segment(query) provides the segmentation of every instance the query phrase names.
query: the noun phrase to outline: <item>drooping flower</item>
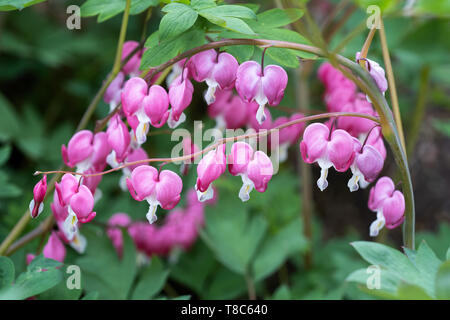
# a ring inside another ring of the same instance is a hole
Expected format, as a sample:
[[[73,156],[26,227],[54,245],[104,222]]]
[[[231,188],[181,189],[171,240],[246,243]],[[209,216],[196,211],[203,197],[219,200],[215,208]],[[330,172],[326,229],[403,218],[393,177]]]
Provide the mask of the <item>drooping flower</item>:
[[[345,116],[338,118],[337,123],[338,127],[346,131],[355,137],[359,137],[360,135],[368,132],[372,128],[377,124],[372,120],[360,117],[355,117]],[[339,111],[363,113],[372,116],[377,117],[378,115],[376,111],[372,107],[371,103],[366,100],[363,94],[360,93],[355,95],[355,97],[353,101],[349,103]]]
[[[254,188],[259,192],[265,192],[267,185],[273,174],[273,166],[271,160],[264,152],[260,151],[254,152],[253,148],[248,144],[244,142],[235,142],[232,147],[230,155],[228,157],[228,168],[231,174],[236,176],[237,175],[241,176],[243,185],[242,186],[239,193],[239,198],[244,202],[250,199],[250,193]]]
[[[395,190],[395,186],[393,182],[390,178],[385,176],[379,179],[374,187],[370,191],[368,206],[370,210],[377,213],[377,219],[370,225],[370,235],[374,237],[378,235],[379,231],[385,226],[389,229],[392,229],[400,225],[404,221],[405,200],[402,192]]]
[[[139,68],[144,50],[142,49],[136,52],[128,61],[122,68],[122,70],[125,74],[129,74],[131,77],[136,76],[137,76],[139,72]],[[140,44],[136,41],[127,41],[123,43],[122,54],[122,60],[123,60],[129,56],[139,45]]]
[[[203,202],[212,199],[214,195],[214,191],[212,187],[212,182],[220,177],[224,173],[226,169],[226,165],[225,144],[222,144],[214,150],[209,151],[200,161],[197,167],[197,179],[195,189],[197,192],[198,201]]]
[[[263,71],[260,64],[254,61],[247,61],[240,65],[237,71],[236,81],[235,86],[237,91],[242,99],[247,102],[256,101],[259,106],[255,117],[260,125],[266,120],[264,110],[265,105],[268,104],[273,106],[279,104],[283,97],[288,80],[287,72],[279,66],[275,65],[267,65]]]
[[[73,136],[69,141],[68,146],[62,145],[61,151],[63,159],[66,165],[70,167],[76,167],[78,172],[83,172],[88,169],[91,165],[91,161],[90,157],[93,151],[93,133],[88,130],[82,130],[73,135]]]
[[[383,68],[376,62],[372,60],[366,58],[362,59],[361,58],[360,52],[356,52],[356,60],[358,63],[361,59],[365,61],[365,65],[369,73],[375,82],[379,89],[383,94],[383,96],[388,88],[388,83],[385,76],[385,72]]]
[[[207,92],[205,94],[205,99],[208,105],[209,105],[215,101],[215,92],[217,88],[224,89],[229,89],[233,88],[236,78],[236,73],[239,65],[236,59],[230,54],[225,52],[219,53],[214,49],[210,49],[196,54],[190,59],[192,68],[192,76],[196,81],[201,82],[206,81],[208,88]]]
[[[139,148],[135,149],[131,149],[126,159],[126,163],[134,162],[146,159],[148,158],[148,156],[146,152],[143,148]],[[119,185],[122,190],[125,191],[127,190],[126,179],[130,177],[131,176],[131,172],[137,167],[141,165],[137,164],[138,165],[131,165],[123,168],[122,171],[122,175],[119,182]]]
[[[128,154],[131,139],[130,134],[127,127],[123,121],[121,120],[120,116],[116,114],[111,120],[106,133],[108,142],[112,150],[107,159],[107,163],[113,168],[117,167],[121,163],[122,163]]]
[[[355,155],[354,150],[354,144],[352,136],[345,131],[340,129],[334,130],[330,133],[330,129],[325,125],[321,123],[313,123],[306,128],[304,133],[302,142],[300,144],[300,149],[303,160],[307,163],[312,163],[317,162],[321,169],[321,175],[317,182],[318,187],[322,191],[328,186],[327,177],[329,168],[334,167],[337,171],[342,172],[346,171],[352,163]]]
[[[124,73],[120,71],[117,75],[109,85],[105,92],[104,97],[104,101],[109,104],[110,109],[109,112],[112,112],[117,106],[121,101],[121,93],[123,88],[125,77]]]
[[[33,191],[33,198],[30,202],[29,206],[29,210],[32,218],[37,218],[43,210],[44,206],[43,202],[47,191],[47,177],[45,174],[42,179],[34,186]]]
[[[368,184],[372,182],[377,178],[383,167],[384,161],[383,157],[378,150],[374,147],[368,144],[362,145],[359,139],[353,138],[354,142],[355,157],[351,166],[352,176],[348,183],[349,190],[352,192],[358,190],[359,187],[366,188]]]
[[[135,200],[140,201],[146,200],[149,204],[149,210],[146,216],[149,222],[152,223],[156,221],[156,211],[158,206],[166,210],[170,210],[177,205],[180,199],[180,195],[182,188],[182,181],[180,177],[172,171],[164,170],[158,173],[158,170],[151,166],[143,165],[134,169],[130,178],[127,179],[127,185],[131,195]]]
[[[171,107],[169,116],[168,121],[168,125],[170,128],[174,128],[185,121],[186,117],[183,111],[188,107],[192,100],[193,93],[194,89],[192,84],[188,77],[188,69],[185,69],[171,84],[169,88],[169,99]]]

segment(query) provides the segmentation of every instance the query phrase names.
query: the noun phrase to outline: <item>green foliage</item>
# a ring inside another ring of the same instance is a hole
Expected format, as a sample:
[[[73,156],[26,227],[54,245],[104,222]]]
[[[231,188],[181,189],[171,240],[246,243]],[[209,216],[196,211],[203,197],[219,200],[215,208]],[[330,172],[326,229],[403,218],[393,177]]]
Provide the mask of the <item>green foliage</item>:
[[[151,299],[159,293],[163,287],[169,274],[169,270],[166,270],[161,260],[156,257],[153,257],[150,262],[150,264],[143,269],[139,278],[138,282],[131,295],[131,299],[147,300]]]
[[[0,0],[0,11],[23,10],[22,9],[45,1],[47,0]]]
[[[81,17],[87,17],[94,16],[98,15],[97,21],[100,23],[105,21],[111,18],[124,11],[126,4],[126,0],[87,0],[81,7]],[[131,0],[130,13],[131,15],[138,14],[144,11],[150,7],[158,6],[159,0]]]
[[[197,19],[198,13],[193,9],[190,6],[179,3],[172,3],[165,6],[162,10],[163,12],[167,13],[161,20],[159,30],[159,37],[162,39],[168,39],[179,35],[183,32],[191,28]]]
[[[368,242],[356,242],[352,243],[353,246],[364,259],[371,264],[380,268],[380,277],[381,283],[380,288],[372,289],[361,286],[360,288],[365,292],[380,298],[399,299],[440,299],[448,293],[450,283],[448,281],[448,266],[439,259],[436,256],[432,249],[423,241],[416,251],[405,249],[406,255],[392,248],[378,243]],[[372,273],[364,269],[359,269],[348,276],[347,281],[356,282],[365,286]]]
[[[8,300],[25,299],[39,294],[55,286],[63,280],[62,272],[58,269],[62,264],[53,260],[44,258],[43,255],[39,255],[33,259],[33,260],[27,268],[26,272],[20,274],[14,282],[14,266],[11,260],[5,257],[1,257],[0,264],[1,285],[0,288],[0,300]]]

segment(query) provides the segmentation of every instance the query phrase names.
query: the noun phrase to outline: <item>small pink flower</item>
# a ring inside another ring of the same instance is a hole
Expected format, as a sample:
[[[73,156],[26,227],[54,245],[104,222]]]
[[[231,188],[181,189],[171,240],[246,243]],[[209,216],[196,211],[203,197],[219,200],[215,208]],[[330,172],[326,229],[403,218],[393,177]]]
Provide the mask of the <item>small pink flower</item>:
[[[192,73],[193,79],[199,82],[206,81],[208,88],[207,92],[205,94],[205,99],[208,105],[209,105],[215,101],[215,92],[217,88],[224,89],[229,89],[233,88],[236,78],[236,73],[239,65],[236,59],[230,54],[225,52],[219,53],[213,49],[212,49],[198,53],[191,58]]]
[[[395,186],[392,180],[388,177],[382,177],[377,182],[375,186],[370,190],[369,201],[368,203],[369,209],[377,213],[377,219],[370,225],[370,236],[377,236],[379,232],[386,224],[387,229],[392,229],[400,225],[404,221],[405,201],[402,192],[395,190]]]
[[[121,229],[117,227],[127,227],[131,224],[131,220],[129,216],[125,213],[115,213],[108,221],[107,235],[111,239],[112,243],[118,254],[119,258],[121,258],[123,254],[123,238]]]
[[[158,85],[152,85],[149,90],[148,94],[143,100],[143,106],[145,113],[148,117],[152,126],[159,128],[163,126],[167,120],[169,115],[168,109],[169,107],[169,98],[167,93],[165,89]]]
[[[358,137],[362,134],[367,132],[377,124],[373,121],[365,118],[357,117],[351,117],[346,116],[338,118],[337,123],[339,128],[345,130],[353,136]],[[351,103],[349,103],[343,108],[339,111],[363,113],[372,116],[377,117],[378,115],[371,105],[371,103],[366,100],[363,94],[357,94],[354,101]]]
[[[47,191],[47,177],[45,174],[42,179],[34,186],[33,193],[33,198],[30,203],[29,206],[30,213],[32,218],[37,218],[43,210],[44,206],[43,202]]]
[[[131,76],[136,75],[138,74],[142,56],[143,54],[143,50],[141,49],[136,52],[128,61],[122,68],[122,71],[126,74],[130,74]],[[139,45],[140,44],[136,41],[127,41],[123,43],[122,54],[122,60],[123,60],[136,49]]]
[[[358,190],[360,185],[363,188],[367,187],[369,183],[373,182],[378,176],[382,169],[384,164],[384,160],[382,156],[377,149],[367,143],[363,146],[358,139],[354,138],[355,157],[353,162],[350,168],[352,172],[352,178],[348,182],[348,186],[351,192]]]
[[[77,168],[77,172],[83,172],[88,169],[91,165],[91,157],[93,150],[93,138],[94,136],[92,132],[88,130],[81,130],[74,135],[70,140],[67,147],[63,144],[61,150],[63,159],[66,165],[72,168],[76,166]]]
[[[71,197],[69,205],[69,216],[73,212],[77,218],[80,223],[86,223],[90,221],[95,217],[96,213],[92,211],[94,206],[94,198],[91,192],[87,186],[81,185],[76,193]]]
[[[131,139],[130,134],[127,127],[123,121],[121,120],[120,116],[116,114],[111,120],[106,132],[107,138],[109,144],[112,149],[111,153],[107,156],[107,161],[110,166],[114,168],[124,161],[128,154]]]
[[[242,179],[243,184],[238,195],[243,202],[250,200],[250,193],[254,188],[259,192],[265,192],[267,185],[273,174],[273,166],[271,160],[264,152],[260,151],[254,152],[252,147],[248,144],[244,142],[235,142],[232,147],[230,155],[228,157],[228,169],[232,175],[240,175]]]
[[[131,148],[125,162],[127,163],[134,162],[147,159],[148,157],[146,151],[142,148],[133,149]],[[124,191],[128,190],[126,183],[126,179],[130,177],[133,170],[144,164],[137,164],[135,165],[131,165],[126,167],[122,169],[122,175],[120,179],[119,184],[120,188]]]
[[[200,161],[197,167],[197,179],[195,189],[197,192],[198,201],[203,202],[212,199],[214,195],[214,191],[212,187],[212,182],[217,179],[225,172],[226,168],[225,144],[222,144],[215,149],[208,152]]]
[[[317,162],[321,169],[321,175],[317,182],[318,187],[322,191],[328,186],[327,177],[329,168],[333,166],[337,171],[342,172],[346,171],[352,163],[355,155],[354,150],[354,144],[352,136],[344,130],[339,129],[335,130],[330,134],[330,129],[325,125],[321,123],[313,123],[306,128],[304,133],[302,142],[300,144],[300,149],[303,160],[307,163],[312,163]]]
[[[121,101],[121,93],[123,88],[125,77],[124,73],[123,72],[119,72],[112,82],[109,85],[105,92],[104,97],[104,101],[109,104],[110,110],[111,113],[117,106]]]
[[[366,58],[365,60],[365,64],[368,71],[378,87],[380,91],[384,94],[385,94],[385,92],[388,88],[388,83],[385,76],[385,72],[383,68],[376,62]],[[356,52],[356,60],[358,63],[360,59],[361,60],[360,56],[360,52]]]
[[[186,68],[183,73],[174,80],[171,84],[169,90],[169,99],[171,107],[168,123],[170,128],[175,128],[180,124],[185,121],[186,117],[183,111],[188,107],[192,100],[193,93],[194,89],[192,84],[187,76],[189,71]]]
[[[169,210],[176,206],[180,199],[180,195],[182,188],[182,181],[178,175],[173,172],[168,170],[164,170],[159,173],[154,167],[146,165],[142,165],[133,170],[130,178],[128,178],[126,182],[129,190],[133,198],[138,201],[146,200],[149,204],[149,210],[146,216],[150,223],[156,222],[156,210],[158,206],[166,210]]]
[[[242,99],[247,102],[256,101],[259,106],[256,116],[258,123],[262,124],[265,120],[264,108],[266,104],[273,105],[278,105],[284,96],[284,91],[286,87],[288,80],[287,74],[285,70],[279,66],[275,65],[268,65],[262,70],[261,65],[254,61],[247,61],[240,65],[237,71],[236,81],[235,85],[237,91]]]

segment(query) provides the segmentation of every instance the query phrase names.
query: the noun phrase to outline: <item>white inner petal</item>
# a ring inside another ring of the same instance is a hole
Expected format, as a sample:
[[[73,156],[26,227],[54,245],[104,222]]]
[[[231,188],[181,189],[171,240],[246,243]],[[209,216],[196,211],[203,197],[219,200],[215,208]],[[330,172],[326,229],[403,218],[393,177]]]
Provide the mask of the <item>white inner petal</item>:
[[[78,219],[76,215],[70,206],[68,208],[68,215],[63,224],[63,230],[62,230],[66,238],[70,241],[73,239],[75,235],[78,231]]]
[[[215,81],[211,79],[206,79],[206,82],[208,86],[208,88],[204,96],[206,103],[209,105],[215,102],[216,97],[215,96],[215,92],[218,86],[218,83]]]
[[[91,156],[89,156],[89,157],[82,161],[76,164],[76,172],[79,173],[83,173],[88,170],[91,166]],[[77,179],[79,180],[81,177],[81,175],[76,175]]]
[[[171,129],[175,128],[186,120],[186,114],[185,116],[184,112],[181,114],[178,121],[175,121],[172,116],[172,112],[173,110],[171,108],[170,113],[167,123],[170,129],[171,127]]]
[[[329,168],[332,167],[332,163],[331,162],[327,160],[319,159],[317,162],[319,166],[321,169],[321,175],[319,179],[317,180],[317,184],[320,190],[322,191],[326,189],[328,185],[327,177]]]
[[[351,193],[352,192],[357,191],[359,188],[359,181],[362,179],[364,179],[362,174],[355,164],[352,164],[351,167],[352,174],[353,174],[349,181],[347,185]]]
[[[85,237],[78,232],[74,235],[74,236],[71,242],[70,241],[70,246],[79,253],[82,254],[84,253],[87,245],[87,241]]]
[[[370,226],[370,236],[373,237],[374,237],[378,235],[380,230],[384,227],[385,223],[385,219],[383,214],[382,211],[378,211],[377,214],[377,218],[375,221],[374,220]]]
[[[197,195],[198,201],[203,202],[212,199],[214,195],[214,191],[211,183],[205,192],[201,192],[197,187],[197,183],[195,186],[195,188]]]
[[[116,168],[119,164],[117,160],[116,153],[113,149],[108,155],[106,159],[106,161],[112,168]]]
[[[244,202],[248,201],[250,198],[250,193],[253,189],[254,187],[254,183],[248,177],[246,173],[242,174],[241,173],[242,183],[243,183],[241,188],[239,192],[239,198]]]
[[[157,209],[160,204],[159,201],[157,201],[154,195],[151,196],[146,198],[147,201],[149,205],[149,209],[146,215],[146,217],[151,225],[152,224],[157,220],[157,218],[156,213]]]
[[[140,122],[136,129],[136,133],[135,134],[136,138],[136,142],[140,145],[141,145],[145,142],[147,138],[147,134],[149,130],[149,123],[147,122]]]

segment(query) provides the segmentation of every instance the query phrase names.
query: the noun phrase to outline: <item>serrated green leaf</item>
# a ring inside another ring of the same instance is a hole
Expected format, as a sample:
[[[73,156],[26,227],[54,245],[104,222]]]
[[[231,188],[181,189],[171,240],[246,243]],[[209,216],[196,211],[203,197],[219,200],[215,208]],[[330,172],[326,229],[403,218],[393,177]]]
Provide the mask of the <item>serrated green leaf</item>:
[[[219,5],[221,6],[216,6],[204,9],[199,12],[200,14],[204,14],[221,17],[230,17],[246,19],[256,19],[256,14],[250,9],[244,6],[236,5]]]
[[[281,27],[287,25],[300,19],[303,15],[303,11],[295,8],[285,9],[274,8],[270,10],[265,11],[257,15],[257,24],[262,27],[273,28]]]
[[[165,40],[174,37],[191,28],[197,19],[198,13],[189,6],[182,4],[177,3],[173,3],[165,6],[162,10],[167,13],[161,20],[159,28],[159,38]]]
[[[13,283],[15,276],[15,270],[13,262],[8,257],[0,256],[0,289],[4,288],[11,285]]]
[[[0,11],[6,11],[17,10],[15,9],[21,10],[27,7],[46,1],[47,0],[0,0]]]
[[[154,256],[151,260],[150,264],[144,269],[134,290],[131,298],[134,300],[147,300],[152,298],[160,292],[164,285],[168,276],[169,271],[165,269],[162,263],[158,257]]]
[[[378,288],[368,289],[367,284],[368,279],[372,276],[376,276],[375,273],[378,270],[365,268],[363,269],[359,269],[351,273],[344,281],[350,282],[354,282],[358,283],[362,285],[366,288],[368,293],[372,295],[377,292],[382,291],[393,295],[396,293],[398,285],[401,280],[395,275],[391,272],[387,270],[383,269],[379,269],[380,283],[380,287]]]
[[[216,5],[216,4],[215,0],[191,0],[191,7],[196,10],[198,11],[201,10],[208,8],[215,7]]]
[[[131,15],[135,15],[141,13],[150,7],[154,7],[158,5],[159,4],[159,0],[133,0],[130,7],[130,13]]]
[[[141,63],[141,70],[144,70],[148,68],[157,66],[168,61],[170,59],[181,53],[194,47],[199,46],[205,43],[204,32],[203,30],[193,29],[179,35],[169,40],[161,40],[158,45],[150,46],[144,53]],[[146,46],[150,43],[157,43],[158,35],[153,34],[147,39]]]

